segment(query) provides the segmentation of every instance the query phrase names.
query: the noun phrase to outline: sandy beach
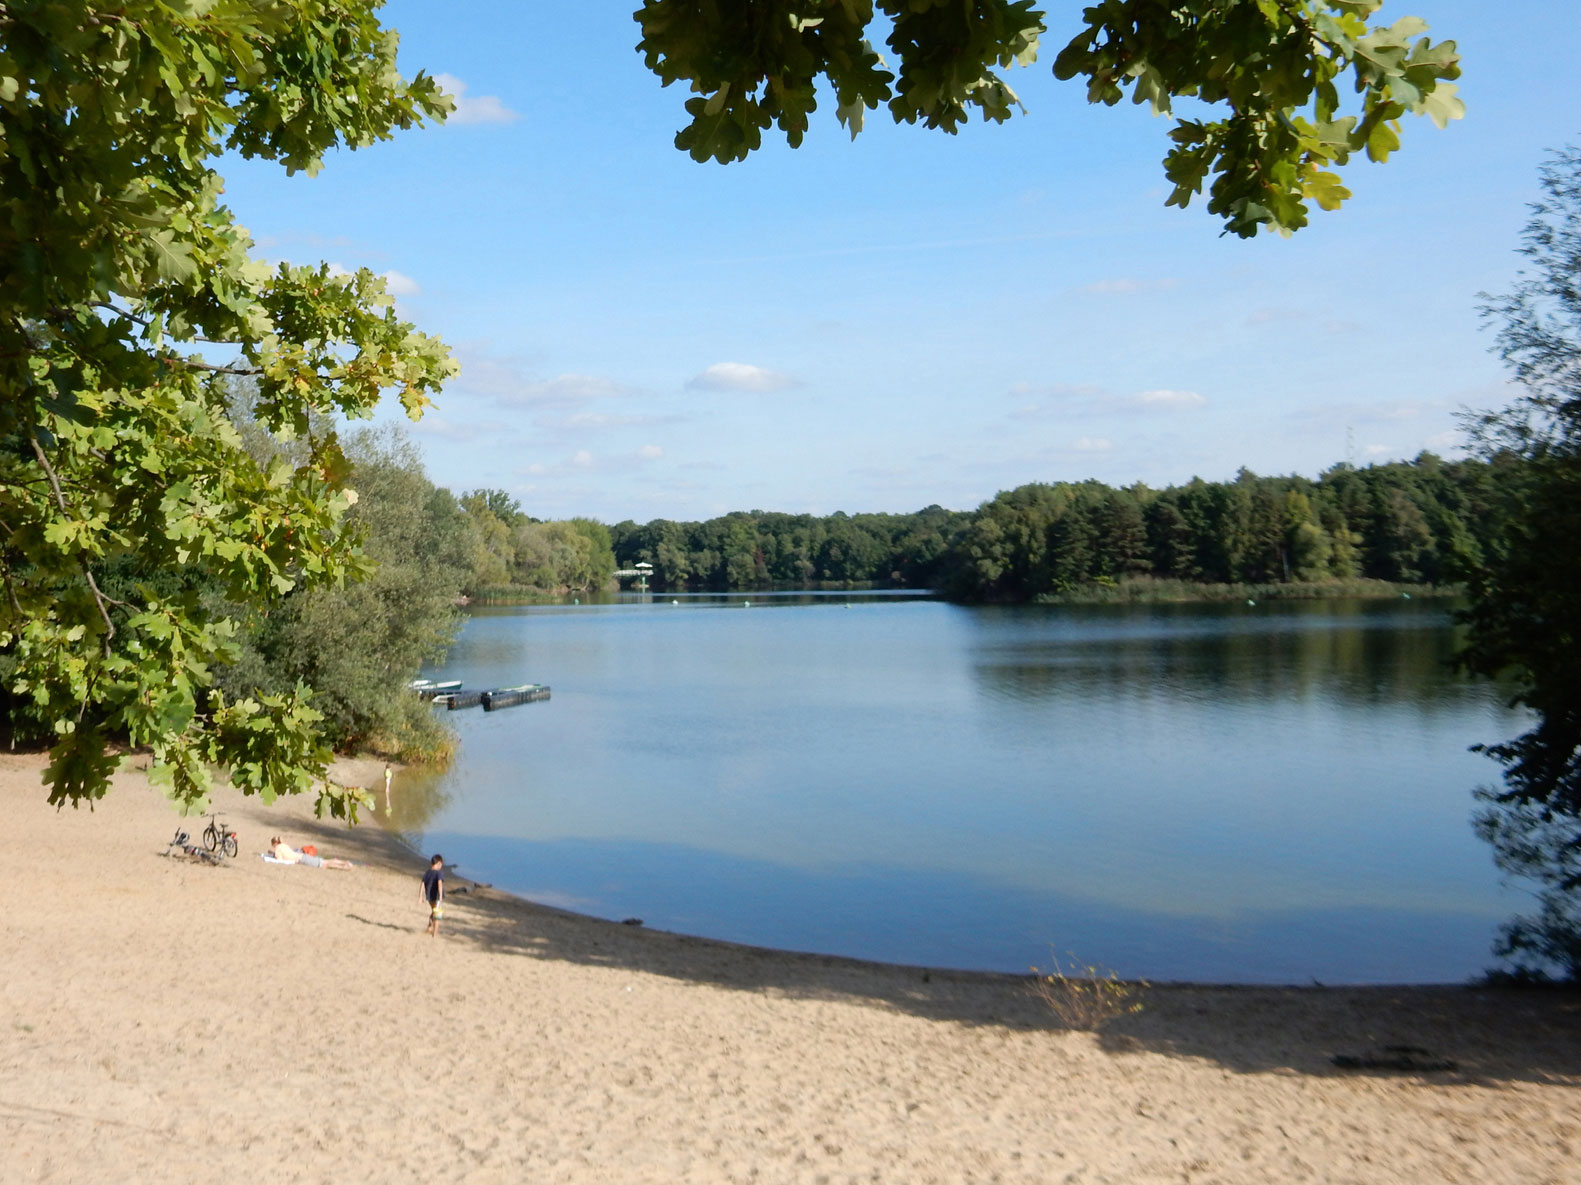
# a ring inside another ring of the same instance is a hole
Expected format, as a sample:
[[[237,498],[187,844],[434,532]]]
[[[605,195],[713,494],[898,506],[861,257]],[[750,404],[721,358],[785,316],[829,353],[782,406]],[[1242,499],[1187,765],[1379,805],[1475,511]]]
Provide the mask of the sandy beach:
[[[241,857],[216,868],[162,855],[179,819],[138,771],[126,771],[98,809],[57,812],[45,803],[38,756],[0,757],[7,891],[0,1012],[0,1182],[370,1181],[523,1182],[1516,1182],[1581,1183],[1581,995],[1446,987],[1283,989],[1154,985],[1142,1011],[1095,1033],[1064,1030],[1019,980],[755,950],[580,917],[453,882],[441,938],[424,937],[418,862],[378,825],[320,824],[299,800],[266,806],[226,791],[216,799],[240,835]],[[365,865],[351,871],[271,866],[258,858],[274,831]],[[1332,1056],[1370,1057],[1396,1045],[1452,1070],[1340,1069]],[[349,780],[375,786],[380,766],[348,767]]]

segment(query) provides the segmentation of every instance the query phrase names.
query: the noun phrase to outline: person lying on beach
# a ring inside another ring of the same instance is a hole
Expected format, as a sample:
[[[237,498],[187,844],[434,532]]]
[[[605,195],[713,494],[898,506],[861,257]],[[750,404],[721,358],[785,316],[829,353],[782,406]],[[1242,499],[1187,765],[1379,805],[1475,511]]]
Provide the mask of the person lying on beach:
[[[350,869],[354,867],[352,863],[343,859],[319,857],[315,852],[294,849],[279,836],[271,838],[270,853],[277,861],[295,864],[299,863],[307,866],[340,869]]]

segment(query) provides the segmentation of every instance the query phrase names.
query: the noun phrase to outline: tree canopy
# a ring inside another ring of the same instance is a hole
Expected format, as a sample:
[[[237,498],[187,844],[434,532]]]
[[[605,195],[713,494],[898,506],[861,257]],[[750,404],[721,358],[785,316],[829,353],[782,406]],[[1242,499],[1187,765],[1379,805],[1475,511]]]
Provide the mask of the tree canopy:
[[[752,589],[775,585],[866,584],[931,588],[960,601],[1018,602],[1109,595],[1214,595],[1247,585],[1328,586],[1357,579],[1402,584],[1445,585],[1462,581],[1484,553],[1503,547],[1507,493],[1521,484],[1524,468],[1515,459],[1448,461],[1424,452],[1415,461],[1365,467],[1336,465],[1317,479],[1259,476],[1244,469],[1230,482],[1193,481],[1159,490],[1138,484],[1118,489],[1096,481],[1029,484],[1002,492],[969,514],[932,506],[913,514],[797,515],[740,511],[705,522],[624,522],[613,527],[615,555],[623,567],[650,562],[655,589]]]
[[[1400,116],[1427,115],[1441,127],[1464,111],[1452,81],[1460,75],[1455,42],[1432,43],[1423,20],[1408,15],[1387,26],[1368,23],[1384,0],[1102,0],[1082,10],[1082,27],[1056,55],[1053,70],[1060,79],[1085,78],[1089,101],[1113,106],[1125,96],[1171,116],[1179,99],[1193,115],[1174,118],[1164,169],[1172,188],[1167,204],[1185,206],[1208,184],[1208,209],[1223,219],[1227,232],[1250,238],[1261,228],[1287,233],[1306,225],[1310,202],[1334,210],[1350,195],[1335,171],[1359,151],[1380,162],[1400,146]],[[1031,0],[645,0],[638,12],[645,62],[666,84],[685,81],[696,95],[684,103],[691,120],[675,140],[697,160],[735,161],[761,146],[762,132],[776,125],[793,147],[802,143],[822,80],[834,91],[836,117],[855,137],[867,112],[884,104],[894,119],[954,133],[972,115],[1002,123],[1021,103],[998,70],[1035,61],[1047,19]],[[871,43],[869,29],[885,25],[888,62]]]
[[[1581,151],[1573,148],[1556,155],[1541,171],[1543,198],[1533,206],[1521,249],[1528,264],[1508,294],[1485,297],[1484,314],[1497,328],[1497,347],[1525,391],[1507,410],[1487,415],[1474,425],[1487,452],[1521,454],[1530,460],[1528,477],[1508,493],[1509,538],[1474,574],[1465,662],[1472,670],[1513,680],[1513,702],[1535,713],[1535,725],[1516,739],[1484,748],[1503,768],[1504,787],[1482,794],[1489,807],[1478,822],[1503,871],[1537,884],[1538,911],[1514,920],[1502,934],[1500,953],[1531,971],[1555,965],[1581,980],[1581,667],[1575,661],[1581,639],[1581,396]]]
[[[324,783],[325,757],[307,685],[235,700],[211,689],[213,668],[234,655],[234,621],[205,608],[191,590],[162,595],[148,584],[110,596],[99,579],[106,566],[132,552],[144,572],[197,566],[222,583],[232,602],[264,606],[295,590],[337,583],[364,567],[340,516],[356,499],[335,433],[313,430],[318,413],[366,416],[389,388],[415,417],[454,368],[444,347],[398,318],[376,275],[332,275],[328,267],[268,266],[253,258],[249,236],[220,201],[224,186],[212,163],[227,150],[312,173],[332,146],[360,147],[447,110],[447,100],[424,74],[404,82],[395,70],[395,35],[377,24],[372,1],[50,3],[9,0],[0,10],[0,552],[0,645],[12,665],[8,690],[57,736],[47,777],[56,803],[102,796],[115,761],[105,747],[112,736],[152,748],[156,771],[179,801],[200,805],[215,764],[244,789],[269,795],[321,785],[327,810],[345,812],[348,799]],[[225,377],[240,373],[257,381],[256,417],[271,435],[305,442],[295,458],[261,462],[249,454],[230,415]]]

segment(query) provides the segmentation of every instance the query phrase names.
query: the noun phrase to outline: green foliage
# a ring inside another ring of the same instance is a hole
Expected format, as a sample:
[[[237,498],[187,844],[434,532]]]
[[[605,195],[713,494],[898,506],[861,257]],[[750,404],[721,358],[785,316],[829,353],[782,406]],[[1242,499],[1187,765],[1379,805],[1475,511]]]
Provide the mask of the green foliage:
[[[1243,469],[1233,483],[1201,482],[1155,491],[1139,484],[1119,491],[1098,482],[1033,484],[1000,494],[981,507],[955,536],[937,569],[941,588],[953,598],[971,601],[1092,600],[1091,589],[1127,586],[1144,599],[1157,599],[1160,582],[1216,587],[1312,585],[1363,578],[1408,585],[1448,583],[1464,579],[1477,556],[1502,540],[1504,499],[1492,467],[1482,462],[1446,463],[1426,452],[1412,462],[1357,469],[1338,465],[1314,481],[1296,477],[1260,477]]]
[[[11,702],[55,737],[49,776],[53,803],[92,801],[108,789],[110,736],[153,749],[157,776],[180,804],[201,807],[215,765],[245,791],[273,795],[320,783],[323,809],[346,814],[357,800],[325,782],[319,713],[302,685],[233,700],[210,688],[216,668],[238,657],[236,621],[217,604],[265,607],[292,593],[333,586],[367,571],[341,518],[357,498],[335,433],[315,430],[328,412],[364,417],[390,388],[415,419],[454,367],[445,348],[396,316],[382,280],[366,271],[335,277],[327,267],[264,266],[219,198],[224,185],[211,163],[225,150],[313,173],[330,148],[362,146],[449,108],[432,79],[397,75],[394,36],[378,26],[373,0],[213,0],[200,4],[10,1],[0,8],[0,533],[0,640]],[[299,448],[265,463],[249,450],[229,407],[225,374],[254,378],[256,427]],[[195,586],[162,592],[155,580],[124,582],[112,596],[100,579],[128,562],[133,573],[194,570],[221,596],[204,598]],[[215,346],[221,363],[198,354],[199,345]]]
[[[463,495],[460,500],[461,506],[470,514],[480,517],[485,514],[492,516],[509,528],[530,520],[521,510],[519,501],[501,489],[478,489]]]
[[[1315,481],[1297,477],[1260,477],[1245,470],[1232,483],[1193,482],[1157,491],[1140,484],[1118,490],[1096,481],[1029,485],[1001,493],[970,514],[931,507],[911,515],[793,515],[742,511],[704,522],[624,522],[613,528],[614,553],[621,567],[651,563],[654,589],[734,589],[862,584],[935,589],[964,601],[1089,600],[1096,590],[1130,589],[1123,598],[1160,599],[1163,588],[1318,587],[1362,578],[1374,592],[1386,582],[1414,587],[1458,582],[1483,548],[1497,544],[1502,525],[1493,469],[1481,462],[1444,462],[1425,452],[1414,462],[1355,469],[1339,465]]]
[[[615,557],[622,568],[646,561],[654,566],[652,587],[663,590],[700,589],[752,589],[779,586],[874,584],[931,588],[954,532],[969,516],[932,506],[911,515],[874,514],[814,516],[754,511],[734,513],[704,522],[680,523],[659,519],[642,526],[628,520],[611,530]]]
[[[467,517],[446,491],[435,489],[424,475],[418,453],[403,434],[389,429],[355,433],[346,449],[360,497],[347,519],[371,568],[365,579],[336,586],[301,590],[250,620],[239,643],[239,660],[216,671],[218,687],[231,695],[254,696],[298,684],[312,687],[323,734],[338,749],[368,749],[403,758],[447,751],[450,739],[431,711],[405,689],[422,664],[445,652],[461,623],[456,604],[468,571]]]
[[[501,490],[476,490],[460,499],[470,525],[473,560],[471,575],[463,585],[467,597],[507,600],[537,593],[591,591],[611,586],[616,565],[609,528],[591,519],[578,518],[562,522],[543,522],[521,513],[519,504]]]
[[[1464,110],[1455,93],[1460,61],[1453,42],[1431,43],[1422,19],[1407,16],[1387,26],[1368,23],[1382,0],[1104,0],[1082,11],[1083,26],[1054,59],[1056,77],[1086,79],[1089,102],[1114,105],[1127,93],[1159,114],[1173,114],[1174,99],[1187,97],[1220,117],[1175,119],[1163,168],[1173,187],[1167,204],[1185,206],[1209,184],[1209,210],[1223,219],[1228,232],[1249,238],[1264,228],[1287,234],[1307,224],[1308,202],[1333,210],[1350,196],[1336,172],[1358,151],[1379,162],[1400,146],[1400,117],[1425,114],[1442,128]],[[794,148],[807,131],[821,79],[834,91],[836,117],[855,137],[867,112],[885,103],[894,119],[954,133],[974,109],[986,120],[1002,123],[1021,102],[996,70],[1034,62],[1046,24],[1029,0],[698,0],[646,0],[634,16],[643,30],[639,50],[665,86],[684,80],[695,95],[684,103],[691,120],[675,140],[697,160],[737,161],[761,146],[763,131],[776,124]],[[869,26],[884,24],[894,73],[869,41]]]
[[[1571,149],[1556,155],[1540,172],[1544,194],[1524,232],[1522,251],[1529,263],[1520,280],[1508,294],[1484,298],[1484,315],[1498,325],[1498,348],[1525,391],[1507,411],[1482,416],[1474,425],[1485,450],[1510,474],[1501,485],[1511,526],[1505,545],[1488,551],[1473,574],[1468,644],[1461,659],[1472,670],[1513,681],[1513,701],[1536,714],[1535,726],[1513,740],[1482,749],[1503,767],[1503,789],[1480,792],[1487,808],[1478,820],[1478,832],[1493,845],[1496,862],[1506,874],[1537,885],[1537,914],[1517,918],[1505,928],[1497,952],[1527,970],[1556,966],[1571,979],[1581,979],[1581,668],[1575,660],[1581,641],[1581,378],[1581,208],[1581,152]]]
[[[607,587],[614,579],[615,563],[612,536],[608,527],[595,520],[579,517],[568,520],[567,526],[587,541],[587,578],[582,587],[592,589]]]

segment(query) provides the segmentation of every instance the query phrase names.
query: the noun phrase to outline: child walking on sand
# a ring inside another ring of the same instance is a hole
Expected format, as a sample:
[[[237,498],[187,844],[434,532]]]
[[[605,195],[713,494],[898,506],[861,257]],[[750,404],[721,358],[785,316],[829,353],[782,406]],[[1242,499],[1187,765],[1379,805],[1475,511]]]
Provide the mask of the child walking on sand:
[[[436,854],[431,857],[430,867],[423,877],[419,898],[428,904],[430,911],[430,920],[426,931],[429,936],[436,937],[442,914],[442,905],[444,893],[443,859],[441,855]]]

